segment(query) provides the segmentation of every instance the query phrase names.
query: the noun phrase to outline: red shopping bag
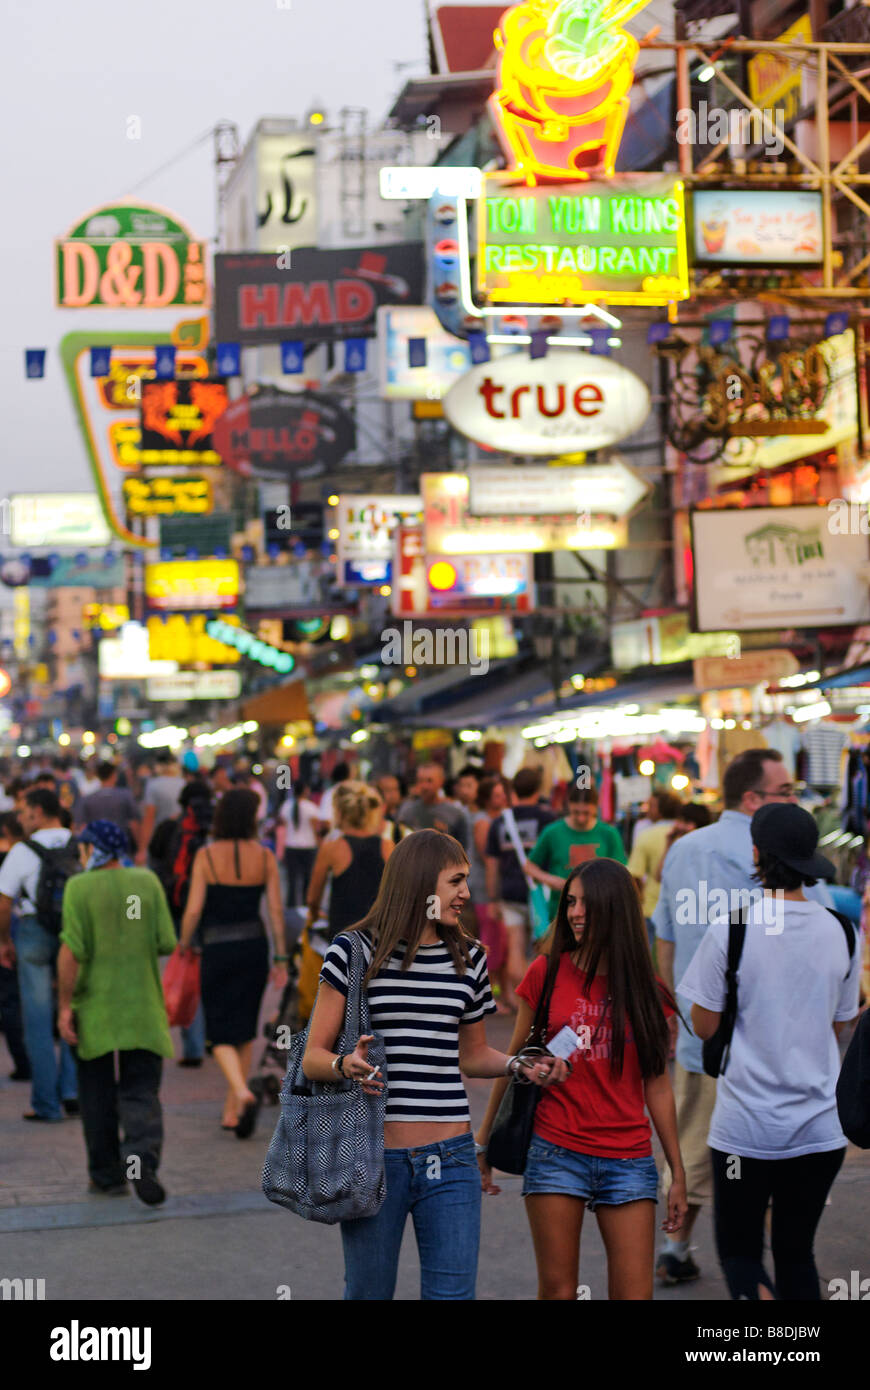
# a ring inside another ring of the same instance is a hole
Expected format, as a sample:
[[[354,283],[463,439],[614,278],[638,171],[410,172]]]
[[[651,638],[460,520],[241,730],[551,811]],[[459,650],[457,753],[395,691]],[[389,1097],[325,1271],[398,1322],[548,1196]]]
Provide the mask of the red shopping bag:
[[[163,977],[164,998],[170,1026],[188,1027],[192,1024],[199,1005],[200,995],[200,955],[189,952],[182,953],[181,948],[177,947],[168,960]]]

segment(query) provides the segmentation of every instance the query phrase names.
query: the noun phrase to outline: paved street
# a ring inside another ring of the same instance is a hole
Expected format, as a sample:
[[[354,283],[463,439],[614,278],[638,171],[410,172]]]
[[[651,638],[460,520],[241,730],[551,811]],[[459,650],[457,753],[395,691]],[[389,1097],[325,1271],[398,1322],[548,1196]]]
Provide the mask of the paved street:
[[[339,1231],[305,1222],[268,1203],[259,1190],[262,1162],[277,1110],[264,1109],[255,1137],[244,1143],[219,1128],[222,1080],[211,1058],[198,1071],[166,1063],[163,1090],[166,1136],[162,1177],[170,1196],[162,1210],[146,1209],[135,1197],[111,1198],[88,1195],[82,1136],[78,1119],[52,1127],[23,1124],[19,1116],[27,1108],[28,1086],[9,1082],[4,1048],[0,1094],[0,1277],[45,1278],[48,1300],[275,1299],[282,1285],[298,1300],[336,1299],[341,1296],[342,1264]],[[502,1195],[485,1200],[478,1298],[485,1300],[527,1300],[536,1297],[535,1265],[517,1177],[502,1179]],[[822,1223],[816,1252],[823,1283],[857,1269],[867,1276],[867,1212],[870,1207],[870,1155],[851,1148]],[[688,1288],[655,1292],[662,1302],[721,1299],[725,1292],[715,1259],[709,1215],[703,1214],[697,1226],[697,1258],[705,1277]],[[587,1217],[580,1274],[595,1300],[606,1297],[605,1261],[596,1223]],[[415,1300],[419,1295],[416,1252],[409,1222],[397,1291],[398,1299]],[[469,1083],[475,1119],[486,1105],[489,1082]],[[507,1046],[510,1025],[498,1019],[489,1026],[494,1046]]]

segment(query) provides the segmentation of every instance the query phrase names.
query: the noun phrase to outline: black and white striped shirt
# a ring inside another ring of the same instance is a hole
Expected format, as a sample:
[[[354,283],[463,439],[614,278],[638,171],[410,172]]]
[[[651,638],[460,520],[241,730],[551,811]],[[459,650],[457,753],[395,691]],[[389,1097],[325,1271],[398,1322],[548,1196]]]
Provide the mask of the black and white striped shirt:
[[[401,971],[402,953],[396,951],[367,986],[371,1028],[384,1036],[388,1082],[385,1120],[389,1122],[460,1122],[470,1120],[469,1106],[459,1068],[459,1025],[474,1022],[495,1011],[483,949],[477,945],[471,947],[471,962],[464,975],[458,975],[448,948],[442,942],[420,946],[409,970]],[[337,935],[326,954],[319,979],[347,995],[350,947],[346,933]],[[371,939],[367,932],[359,932],[368,965],[372,958]]]

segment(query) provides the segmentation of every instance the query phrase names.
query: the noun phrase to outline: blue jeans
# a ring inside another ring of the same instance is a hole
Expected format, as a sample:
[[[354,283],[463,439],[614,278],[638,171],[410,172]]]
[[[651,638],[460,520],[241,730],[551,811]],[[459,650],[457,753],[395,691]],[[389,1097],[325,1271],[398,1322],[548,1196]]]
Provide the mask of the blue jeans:
[[[522,1195],[561,1194],[576,1197],[585,1201],[590,1212],[602,1205],[619,1205],[639,1200],[657,1201],[658,1173],[653,1156],[617,1159],[589,1155],[561,1147],[537,1134],[533,1134],[524,1175]]]
[[[183,1058],[187,1060],[202,1059],[205,1053],[205,1018],[203,1005],[201,997],[196,1014],[191,1024],[187,1027],[182,1027],[181,1034]]]
[[[68,1045],[61,1040],[58,1054],[54,1034],[54,1007],[53,978],[59,946],[58,938],[43,928],[34,916],[21,916],[16,933],[16,951],[25,1043],[30,1059],[32,1080],[31,1103],[34,1112],[47,1119],[62,1119],[60,1101],[77,1098],[77,1076],[74,1058]]]
[[[375,1216],[341,1224],[345,1266],[345,1300],[389,1301],[394,1295],[402,1237],[409,1211],[413,1220],[421,1264],[421,1300],[474,1300],[480,1237],[481,1181],[472,1134],[411,1149],[386,1149],[385,1154],[387,1198]]]

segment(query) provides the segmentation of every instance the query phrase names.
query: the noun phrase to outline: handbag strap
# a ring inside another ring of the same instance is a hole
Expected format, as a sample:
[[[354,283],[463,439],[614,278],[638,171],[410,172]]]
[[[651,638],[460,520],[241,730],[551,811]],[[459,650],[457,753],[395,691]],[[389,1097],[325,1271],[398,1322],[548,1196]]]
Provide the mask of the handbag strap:
[[[357,932],[350,932],[347,936],[351,949],[348,973],[348,991],[345,1012],[344,1028],[345,1034],[349,1034],[354,1028],[358,1028],[357,1039],[369,1030],[369,1022],[367,993],[363,985],[366,969],[365,950]]]
[[[534,1045],[537,1038],[543,1035],[546,1030],[550,1006],[561,961],[559,961],[548,988],[546,976],[531,1025],[524,1047]],[[549,960],[548,962],[547,972],[549,975]]]

